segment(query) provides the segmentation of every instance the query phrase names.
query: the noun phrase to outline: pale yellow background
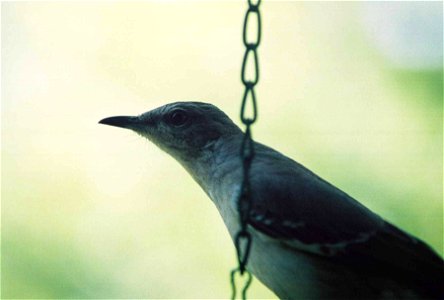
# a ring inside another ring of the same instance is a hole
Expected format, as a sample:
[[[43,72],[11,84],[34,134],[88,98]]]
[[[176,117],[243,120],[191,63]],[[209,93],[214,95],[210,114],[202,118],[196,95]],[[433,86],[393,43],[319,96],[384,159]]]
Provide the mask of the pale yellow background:
[[[234,249],[217,211],[209,199],[176,162],[147,141],[129,131],[96,124],[101,118],[122,114],[137,114],[176,100],[207,101],[219,106],[237,122],[242,91],[239,74],[242,55],[241,27],[246,6],[244,2],[167,2],[104,3],[73,2],[45,3],[2,3],[2,297],[10,298],[224,298],[230,295],[228,273],[236,264]],[[400,66],[382,53],[365,24],[366,5],[359,3],[265,2],[263,6],[263,40],[259,49],[261,78],[258,90],[259,120],[253,129],[254,137],[297,160],[350,194],[384,217],[428,242],[442,255],[442,68]],[[253,298],[270,298],[274,295],[255,280],[249,294]],[[407,3],[393,5],[394,11]]]

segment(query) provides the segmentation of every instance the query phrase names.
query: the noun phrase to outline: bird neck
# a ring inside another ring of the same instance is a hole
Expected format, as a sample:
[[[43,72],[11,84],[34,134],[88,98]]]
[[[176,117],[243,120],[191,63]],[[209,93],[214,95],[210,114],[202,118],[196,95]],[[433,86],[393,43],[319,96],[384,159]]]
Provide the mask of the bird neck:
[[[181,164],[212,200],[216,202],[221,189],[226,189],[232,184],[236,184],[240,182],[242,172],[242,165],[239,152],[243,136],[242,132],[238,134],[222,137],[208,144],[199,154],[189,159],[177,159]]]

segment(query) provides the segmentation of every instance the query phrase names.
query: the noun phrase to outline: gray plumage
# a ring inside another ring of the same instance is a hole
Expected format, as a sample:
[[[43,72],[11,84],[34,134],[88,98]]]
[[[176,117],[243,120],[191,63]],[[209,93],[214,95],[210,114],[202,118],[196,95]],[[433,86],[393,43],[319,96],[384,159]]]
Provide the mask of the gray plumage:
[[[348,195],[322,179],[300,164],[278,152],[260,143],[254,143],[256,154],[251,167],[252,209],[248,224],[254,239],[247,268],[282,299],[417,299],[421,298],[444,299],[444,264],[442,259],[425,243],[399,229],[365,207]],[[104,119],[99,123],[131,129],[150,140],[181,163],[212,200],[218,209],[233,239],[238,229],[237,199],[242,179],[242,166],[239,153],[243,133],[222,111],[210,104],[198,102],[176,102],[158,108],[136,117],[113,117]]]

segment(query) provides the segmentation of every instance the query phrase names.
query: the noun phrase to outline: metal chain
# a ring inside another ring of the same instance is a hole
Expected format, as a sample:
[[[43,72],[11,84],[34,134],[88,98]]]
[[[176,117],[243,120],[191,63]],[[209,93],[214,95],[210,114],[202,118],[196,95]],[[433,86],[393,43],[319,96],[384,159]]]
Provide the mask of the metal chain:
[[[241,121],[246,127],[240,150],[240,154],[243,165],[243,179],[241,189],[238,200],[238,208],[240,228],[235,237],[235,245],[237,253],[238,263],[238,267],[231,272],[231,276],[232,294],[231,299],[235,299],[237,291],[236,284],[236,274],[242,276],[246,275],[247,277],[242,290],[242,299],[246,299],[246,292],[252,281],[252,276],[246,268],[250,252],[252,241],[252,237],[247,228],[250,214],[251,204],[251,189],[249,175],[251,164],[255,154],[254,149],[254,145],[251,132],[251,126],[256,120],[258,115],[257,110],[256,97],[254,89],[259,80],[259,67],[257,49],[261,40],[261,18],[259,8],[261,0],[259,0],[254,4],[252,0],[248,0],[248,8],[244,19],[243,28],[243,43],[246,48],[242,63],[241,76],[241,80],[245,88],[242,100],[240,116]],[[255,16],[257,25],[256,39],[252,42],[248,40],[247,32],[249,27],[249,21]],[[247,79],[247,66],[253,62],[254,72],[253,79]],[[250,103],[252,112],[252,116],[247,116],[247,104]]]

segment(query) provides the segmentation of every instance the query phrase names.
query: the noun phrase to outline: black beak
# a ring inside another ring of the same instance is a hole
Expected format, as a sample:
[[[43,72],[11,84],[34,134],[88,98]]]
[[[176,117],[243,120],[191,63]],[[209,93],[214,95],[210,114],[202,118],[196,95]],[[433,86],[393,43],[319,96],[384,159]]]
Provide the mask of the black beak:
[[[99,124],[103,124],[113,126],[124,128],[133,129],[142,123],[139,117],[129,116],[117,116],[113,117],[105,118],[99,121]]]

